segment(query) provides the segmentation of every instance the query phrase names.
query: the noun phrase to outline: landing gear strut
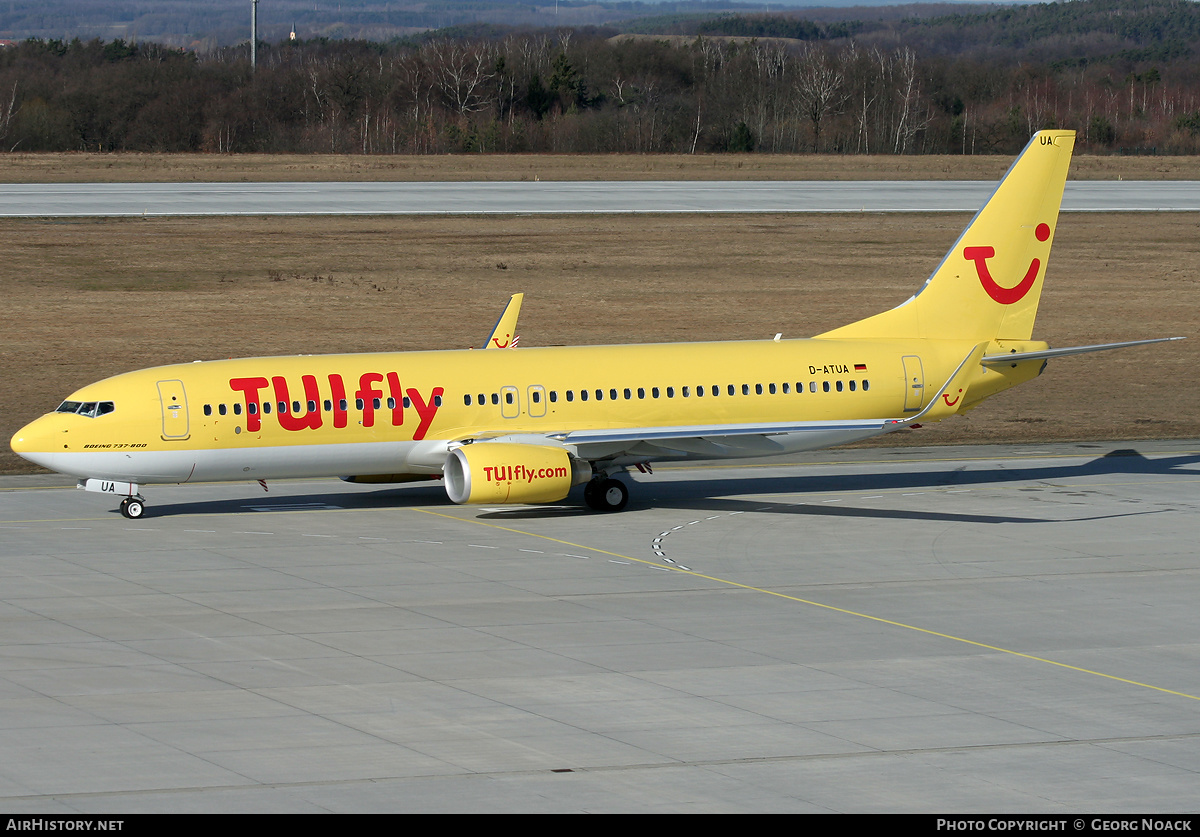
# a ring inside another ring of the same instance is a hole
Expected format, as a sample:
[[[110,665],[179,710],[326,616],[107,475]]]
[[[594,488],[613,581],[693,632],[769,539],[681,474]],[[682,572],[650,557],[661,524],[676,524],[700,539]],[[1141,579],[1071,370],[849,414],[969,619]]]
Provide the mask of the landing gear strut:
[[[619,511],[626,506],[629,496],[628,488],[618,480],[610,478],[597,478],[587,483],[584,493],[585,503],[594,510],[612,512]]]
[[[120,510],[123,516],[128,519],[140,519],[144,514],[145,510],[144,499],[139,496],[132,496],[124,498],[120,505]]]

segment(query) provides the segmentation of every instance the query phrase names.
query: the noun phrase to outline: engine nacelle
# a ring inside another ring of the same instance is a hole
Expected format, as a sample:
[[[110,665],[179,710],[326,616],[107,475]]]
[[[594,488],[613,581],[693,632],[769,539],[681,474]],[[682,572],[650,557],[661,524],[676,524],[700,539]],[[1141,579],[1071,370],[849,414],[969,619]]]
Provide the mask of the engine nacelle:
[[[455,503],[488,504],[556,502],[565,498],[572,487],[590,481],[593,472],[589,463],[571,457],[565,449],[555,447],[496,442],[467,445],[451,450],[444,467],[445,484],[448,496]]]

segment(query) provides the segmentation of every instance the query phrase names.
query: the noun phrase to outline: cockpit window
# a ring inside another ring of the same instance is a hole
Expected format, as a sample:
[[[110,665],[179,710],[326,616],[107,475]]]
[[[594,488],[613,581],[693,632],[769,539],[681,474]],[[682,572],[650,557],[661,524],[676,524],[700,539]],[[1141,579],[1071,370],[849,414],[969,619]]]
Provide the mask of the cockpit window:
[[[113,412],[115,408],[114,402],[107,401],[103,402],[83,402],[65,401],[57,408],[56,412],[63,413],[72,413],[92,418]]]

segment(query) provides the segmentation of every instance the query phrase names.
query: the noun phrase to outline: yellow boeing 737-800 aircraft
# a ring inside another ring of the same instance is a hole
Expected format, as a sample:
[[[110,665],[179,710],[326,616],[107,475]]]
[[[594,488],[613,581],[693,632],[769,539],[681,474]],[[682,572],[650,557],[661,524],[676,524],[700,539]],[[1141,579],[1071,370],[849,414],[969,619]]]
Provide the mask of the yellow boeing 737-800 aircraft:
[[[562,500],[574,485],[585,484],[584,499],[595,510],[620,510],[629,491],[614,475],[653,461],[761,456],[846,444],[963,412],[984,399],[1040,374],[1048,358],[1159,340],[1058,349],[1030,340],[1074,141],[1071,131],[1043,131],[1036,135],[918,293],[899,307],[810,339],[764,341],[250,358],[163,366],[119,375],[79,389],[51,413],[22,428],[12,439],[12,450],[34,463],[80,478],[80,487],[121,496],[125,517],[143,516],[142,484],[337,476],[356,481],[383,482],[442,477],[450,499],[458,503],[544,503]],[[516,343],[517,295],[489,338],[488,348],[506,348]]]

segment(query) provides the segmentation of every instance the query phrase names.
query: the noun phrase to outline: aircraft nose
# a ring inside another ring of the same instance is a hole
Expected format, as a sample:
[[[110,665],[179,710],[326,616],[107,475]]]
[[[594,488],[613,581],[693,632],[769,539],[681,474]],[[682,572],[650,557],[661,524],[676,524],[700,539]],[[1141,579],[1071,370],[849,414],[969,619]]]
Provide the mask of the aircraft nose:
[[[52,438],[53,432],[44,417],[35,420],[21,428],[10,440],[10,446],[13,451],[24,458],[32,461],[36,461],[31,454],[51,452],[53,443]]]

